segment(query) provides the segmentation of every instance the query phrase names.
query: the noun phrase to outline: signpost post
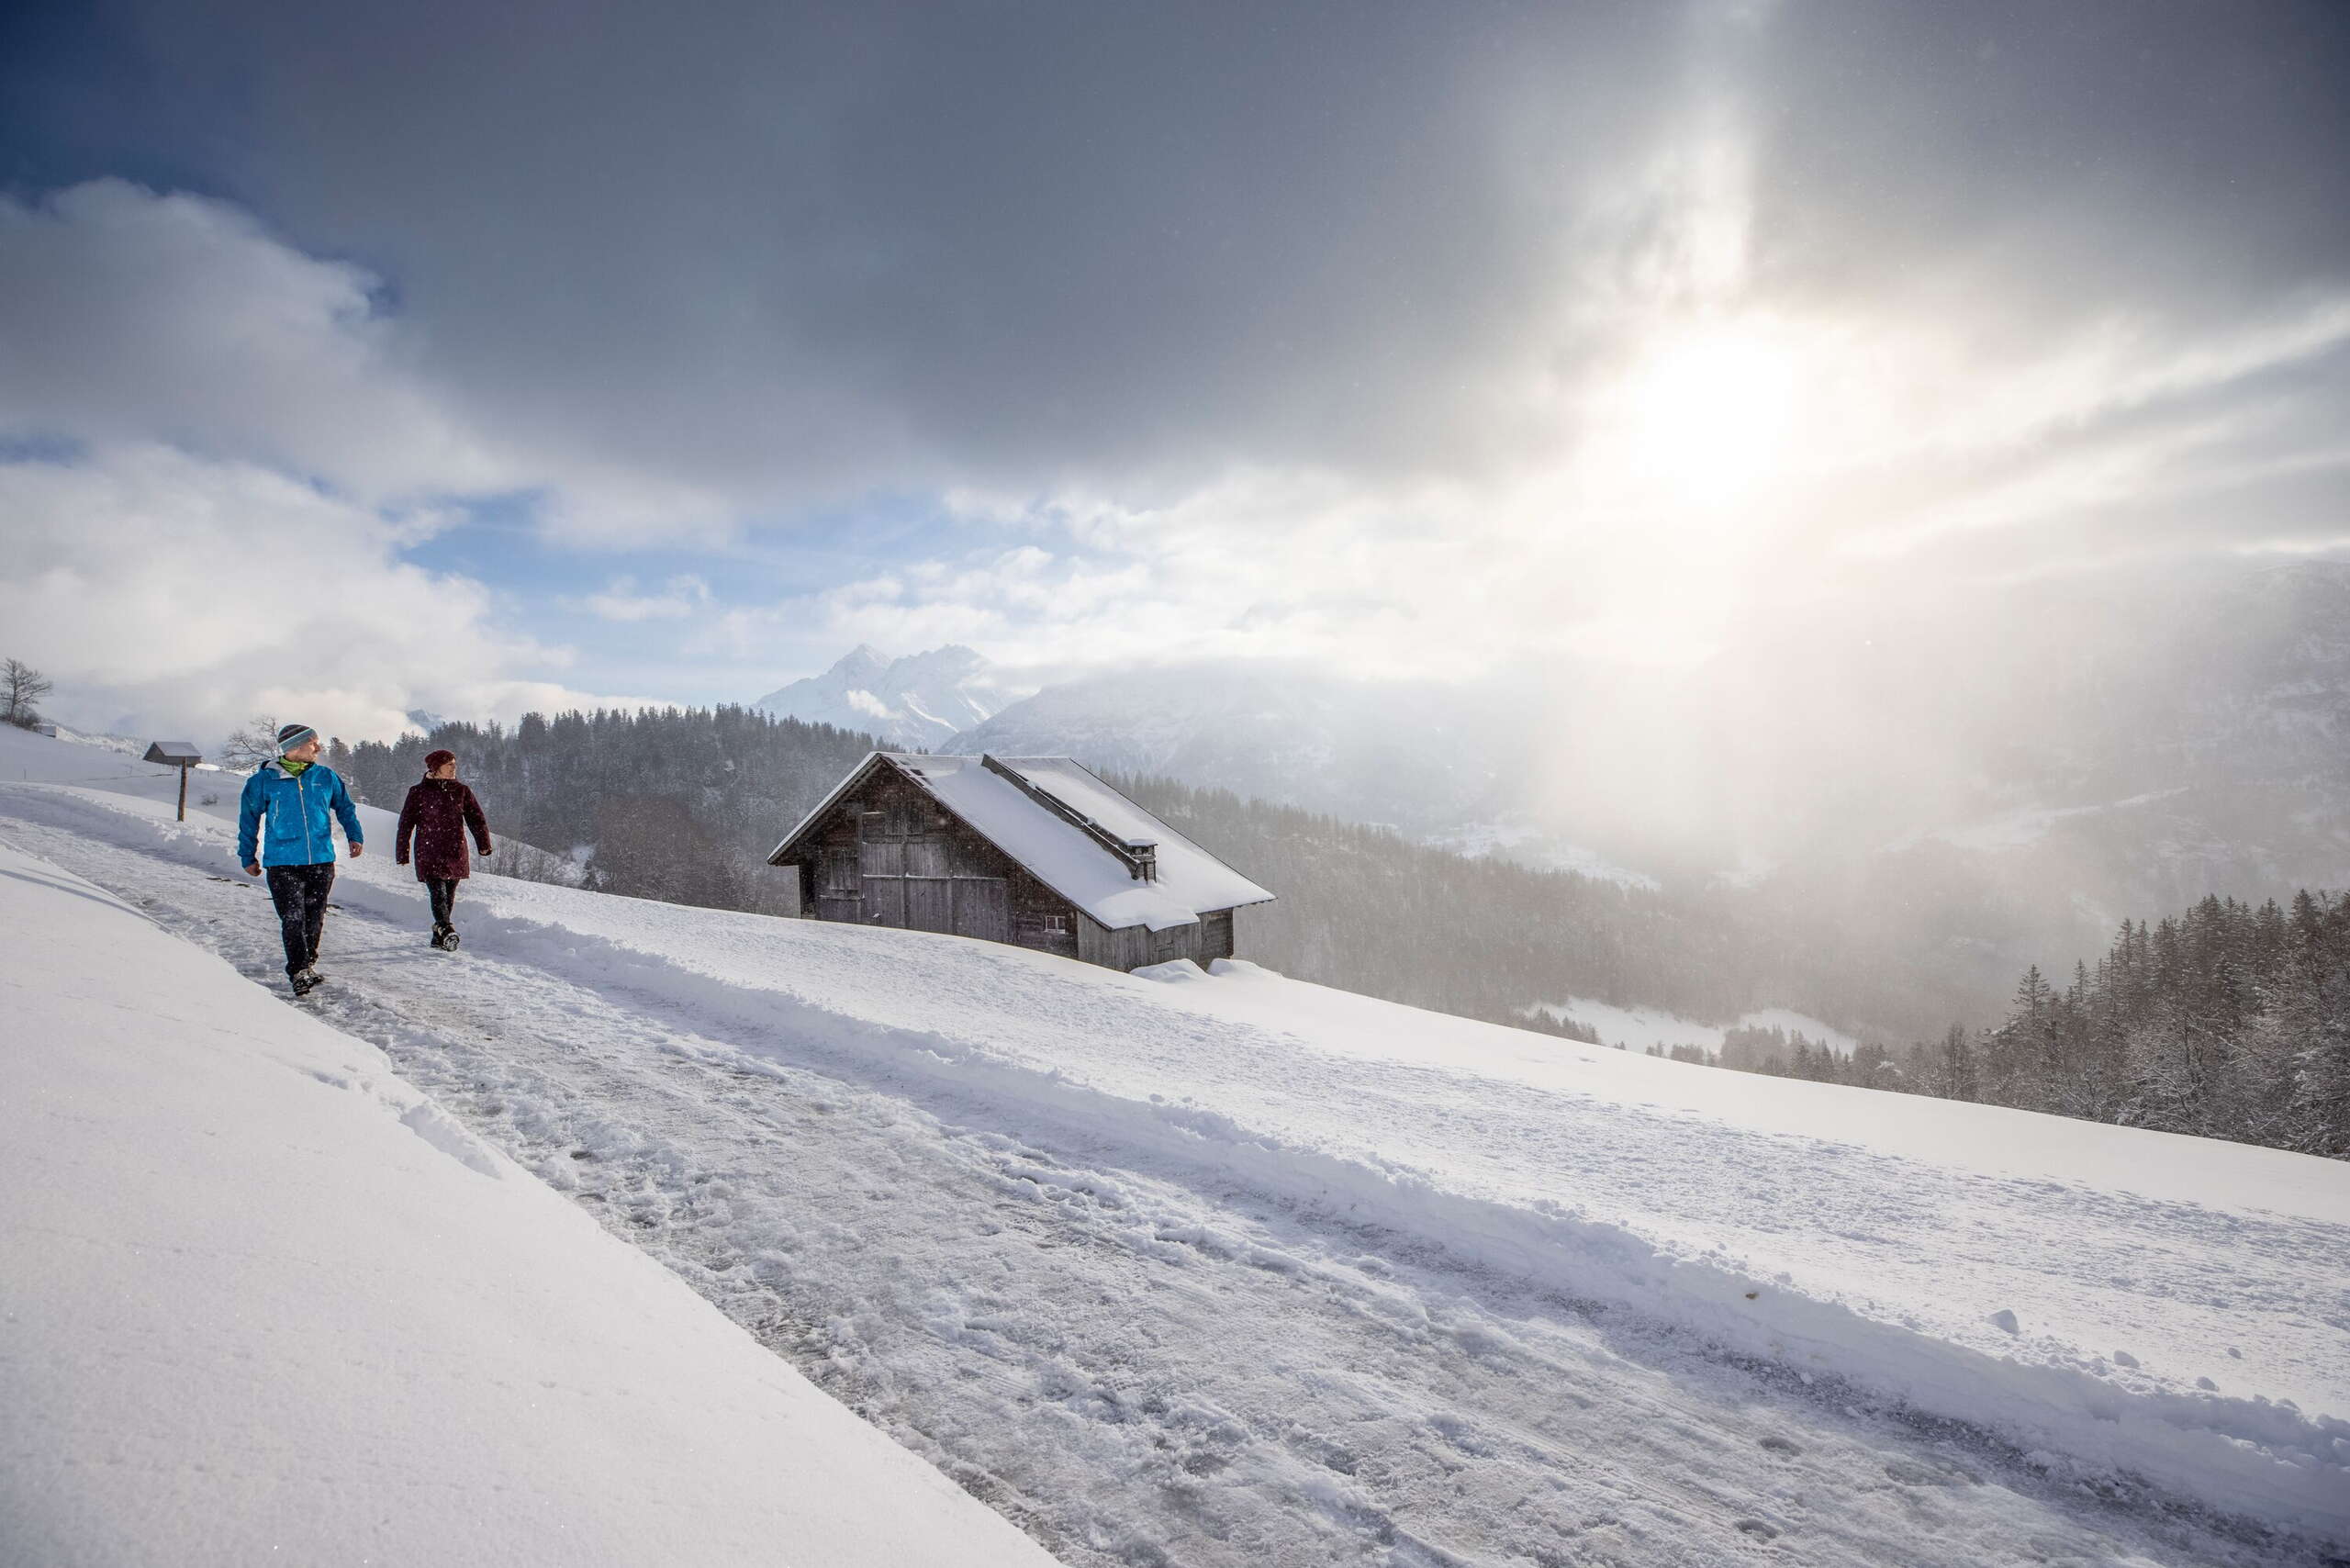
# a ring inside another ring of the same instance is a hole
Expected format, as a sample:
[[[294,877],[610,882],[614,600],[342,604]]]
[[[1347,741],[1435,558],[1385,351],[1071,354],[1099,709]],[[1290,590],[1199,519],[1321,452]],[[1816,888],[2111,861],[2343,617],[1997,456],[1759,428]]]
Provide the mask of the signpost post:
[[[185,823],[188,774],[202,759],[197,750],[191,743],[175,741],[151,743],[142,759],[146,762],[176,767],[180,771],[177,820]]]

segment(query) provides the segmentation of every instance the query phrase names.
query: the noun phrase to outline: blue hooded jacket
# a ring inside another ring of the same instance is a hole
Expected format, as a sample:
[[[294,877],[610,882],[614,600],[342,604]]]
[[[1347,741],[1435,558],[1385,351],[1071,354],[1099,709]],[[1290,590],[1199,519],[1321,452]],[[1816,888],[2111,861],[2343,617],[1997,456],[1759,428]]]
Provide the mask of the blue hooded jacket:
[[[246,781],[241,798],[237,858],[241,866],[253,864],[263,815],[267,818],[267,835],[260,844],[260,863],[267,867],[330,863],[337,859],[331,837],[330,813],[341,823],[347,841],[353,846],[364,844],[364,835],[352,796],[339,775],[324,765],[313,764],[297,776],[274,760],[259,767]]]

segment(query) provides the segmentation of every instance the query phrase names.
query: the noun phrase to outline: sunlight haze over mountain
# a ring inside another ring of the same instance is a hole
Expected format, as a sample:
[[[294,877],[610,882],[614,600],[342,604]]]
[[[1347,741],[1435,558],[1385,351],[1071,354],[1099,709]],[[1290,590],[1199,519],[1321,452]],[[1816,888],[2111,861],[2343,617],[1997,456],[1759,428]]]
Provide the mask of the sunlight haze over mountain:
[[[2163,633],[2118,607],[2285,563],[2342,559],[2350,359],[2350,19],[2335,6],[1768,4],[1060,8],[406,6],[377,11],[115,2],[0,22],[0,619],[87,727],[228,726],[267,706],[355,734],[393,734],[411,709],[487,720],[577,704],[739,700],[824,674],[846,649],[972,648],[1016,688],[1197,659],[1280,660],[1376,681],[1540,680],[1518,719],[1548,746],[1603,754],[1662,832],[1692,815],[1693,735],[1754,713],[1819,755],[1915,718],[1766,653],[1864,622],[1920,641],[1901,661],[1937,678],[1965,669],[2062,597],[2092,641]]]

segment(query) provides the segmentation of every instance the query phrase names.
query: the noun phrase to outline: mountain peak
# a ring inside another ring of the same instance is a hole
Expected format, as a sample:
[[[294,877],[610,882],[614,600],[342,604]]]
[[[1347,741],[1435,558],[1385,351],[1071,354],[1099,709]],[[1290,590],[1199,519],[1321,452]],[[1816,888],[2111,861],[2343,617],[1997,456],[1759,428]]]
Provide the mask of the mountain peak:
[[[958,644],[949,644],[893,661],[888,666],[891,672],[921,671],[925,672],[953,671],[959,673],[980,670],[987,667],[987,661],[971,648]]]
[[[973,649],[956,644],[893,659],[861,643],[821,675],[793,682],[756,700],[752,707],[775,714],[871,734],[893,746],[937,747],[959,731],[983,722],[1003,704],[990,665]]]

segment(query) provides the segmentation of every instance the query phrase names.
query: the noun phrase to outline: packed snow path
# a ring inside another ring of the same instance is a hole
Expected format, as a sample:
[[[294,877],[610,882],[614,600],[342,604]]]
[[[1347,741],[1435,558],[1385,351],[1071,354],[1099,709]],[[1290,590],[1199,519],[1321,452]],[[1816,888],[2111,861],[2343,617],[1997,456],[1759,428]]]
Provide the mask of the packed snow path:
[[[2141,1495],[2109,1499],[1955,1427],[1933,1432],[1775,1369],[1731,1364],[1630,1313],[1601,1311],[1470,1269],[1403,1234],[1355,1227],[1170,1167],[1146,1171],[1121,1143],[1046,1117],[1013,1126],[1001,1103],[820,1048],[743,1027],[740,1018],[640,984],[608,955],[486,938],[453,958],[431,952],[383,886],[353,879],[323,960],[334,987],[309,1004],[331,1023],[384,1047],[411,1081],[664,1261],[783,1354],[1074,1563],[1717,1562],[1762,1551],[1809,1562],[2293,1562],[2314,1554]],[[0,835],[117,891],[263,981],[277,970],[264,895],[222,869],[218,847],[60,791],[0,790]]]
[[[0,843],[0,1015],[11,1027],[0,1061],[0,1563],[12,1568],[248,1568],[248,1564],[498,1564],[499,1568],[1052,1568],[1036,1543],[811,1384],[649,1256],[614,1238],[564,1197],[493,1152],[396,1073],[382,1051],[281,1002],[87,881]]]

